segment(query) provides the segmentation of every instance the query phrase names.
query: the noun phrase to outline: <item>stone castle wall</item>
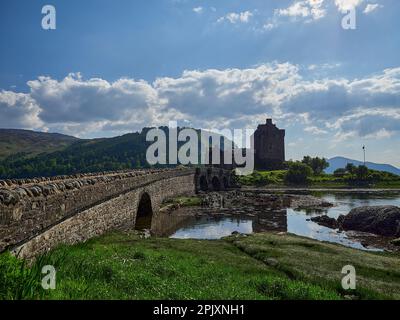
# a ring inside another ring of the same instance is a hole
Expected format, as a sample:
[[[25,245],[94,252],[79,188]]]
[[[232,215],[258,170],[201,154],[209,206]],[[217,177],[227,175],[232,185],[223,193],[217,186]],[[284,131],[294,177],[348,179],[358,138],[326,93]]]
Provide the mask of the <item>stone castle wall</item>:
[[[258,127],[254,134],[255,160],[255,167],[258,169],[272,170],[277,169],[281,169],[283,164],[285,160],[285,130],[277,128],[275,124],[273,124],[271,119],[267,119],[266,123],[258,126]]]
[[[0,181],[0,252],[8,248],[13,248],[41,234],[45,237],[54,238],[57,244],[67,230],[72,238],[63,240],[74,243],[76,239],[86,239],[118,225],[128,223],[134,223],[138,194],[144,190],[149,190],[154,206],[157,207],[165,197],[185,193],[195,192],[195,169],[152,169],[150,170],[139,170],[101,174],[84,174],[73,176],[69,176],[24,180],[14,180]],[[55,225],[60,225],[59,231],[51,230]]]

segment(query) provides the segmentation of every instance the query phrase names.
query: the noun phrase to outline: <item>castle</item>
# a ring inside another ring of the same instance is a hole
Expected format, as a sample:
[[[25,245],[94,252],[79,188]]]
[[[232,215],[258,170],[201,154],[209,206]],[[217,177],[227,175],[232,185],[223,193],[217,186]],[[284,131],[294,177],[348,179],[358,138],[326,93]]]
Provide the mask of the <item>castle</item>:
[[[285,160],[285,130],[277,128],[275,124],[272,123],[272,119],[267,119],[265,124],[259,125],[253,136],[254,136],[255,164],[255,168],[258,169],[272,170],[281,169]]]

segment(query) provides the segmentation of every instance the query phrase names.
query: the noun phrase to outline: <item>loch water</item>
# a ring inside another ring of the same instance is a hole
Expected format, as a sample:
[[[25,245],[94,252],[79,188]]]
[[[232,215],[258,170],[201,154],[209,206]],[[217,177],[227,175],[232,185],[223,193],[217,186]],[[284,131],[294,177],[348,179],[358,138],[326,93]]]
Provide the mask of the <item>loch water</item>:
[[[387,240],[375,235],[367,234],[356,232],[343,232],[318,225],[310,220],[312,217],[324,214],[337,219],[340,215],[346,215],[351,209],[362,206],[392,205],[400,206],[400,192],[341,192],[325,192],[309,193],[309,194],[320,197],[329,202],[334,203],[333,207],[325,208],[322,210],[312,210],[294,209],[290,208],[279,210],[270,210],[265,207],[265,212],[252,216],[238,216],[234,215],[230,216],[225,213],[219,216],[217,210],[215,215],[200,215],[196,218],[188,219],[170,233],[169,237],[181,239],[219,239],[229,235],[236,231],[241,233],[248,234],[266,231],[276,231],[287,232],[306,237],[322,241],[326,241],[340,244],[351,247],[365,250],[378,251],[382,250],[381,242]]]

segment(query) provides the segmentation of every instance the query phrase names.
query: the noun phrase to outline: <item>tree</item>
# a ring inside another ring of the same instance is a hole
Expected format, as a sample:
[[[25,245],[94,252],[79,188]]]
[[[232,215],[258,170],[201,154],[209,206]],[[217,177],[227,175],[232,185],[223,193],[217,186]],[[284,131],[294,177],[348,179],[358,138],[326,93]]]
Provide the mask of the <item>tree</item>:
[[[347,163],[346,168],[345,166],[346,171],[352,175],[356,174],[357,170],[357,167],[352,163]]]
[[[356,171],[357,180],[366,180],[368,177],[369,171],[367,167],[363,165],[359,165]]]
[[[306,164],[305,164],[301,162],[295,162],[291,163],[285,177],[286,182],[290,183],[299,184],[304,184],[308,183],[308,180],[310,176],[312,176],[313,172],[312,168]]]
[[[345,168],[339,168],[335,170],[333,174],[334,176],[338,177],[342,177],[346,175],[347,171]]]
[[[315,175],[320,175],[325,169],[329,167],[329,164],[325,158],[321,158],[317,157],[313,158],[309,156],[305,156],[302,161],[302,163],[307,165],[312,168],[313,171]]]

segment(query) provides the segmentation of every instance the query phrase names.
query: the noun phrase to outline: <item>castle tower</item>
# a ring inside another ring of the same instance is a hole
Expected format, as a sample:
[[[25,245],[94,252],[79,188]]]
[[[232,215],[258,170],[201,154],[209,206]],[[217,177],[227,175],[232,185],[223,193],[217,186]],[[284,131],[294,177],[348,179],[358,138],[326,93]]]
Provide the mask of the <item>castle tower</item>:
[[[254,134],[255,163],[255,169],[273,170],[281,169],[285,160],[285,130],[277,128],[275,124],[272,123],[272,119],[267,119],[265,124],[259,125],[257,129]]]

